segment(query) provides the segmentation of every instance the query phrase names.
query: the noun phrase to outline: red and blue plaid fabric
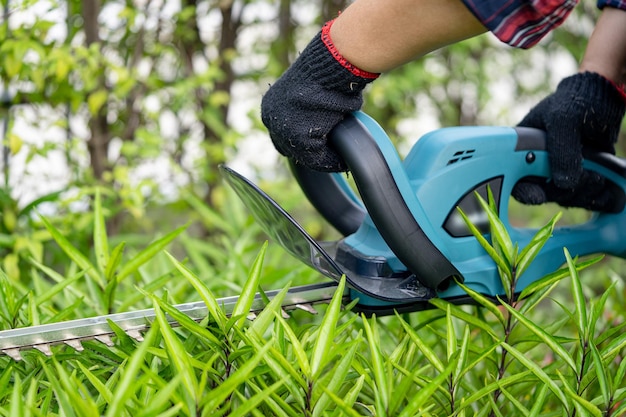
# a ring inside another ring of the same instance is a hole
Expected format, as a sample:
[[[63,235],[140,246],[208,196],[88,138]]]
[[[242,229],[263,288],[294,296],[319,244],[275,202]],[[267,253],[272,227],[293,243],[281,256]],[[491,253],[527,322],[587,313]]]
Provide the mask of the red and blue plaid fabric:
[[[578,2],[578,0],[463,0],[468,9],[493,33],[502,41],[512,46],[522,48],[528,48],[536,44],[549,32],[561,24]],[[626,0],[597,0],[597,8],[612,7],[626,10]]]
[[[578,0],[474,0],[463,0],[468,9],[500,40],[512,46],[522,48],[528,48],[536,44],[549,32],[561,24],[578,2]]]

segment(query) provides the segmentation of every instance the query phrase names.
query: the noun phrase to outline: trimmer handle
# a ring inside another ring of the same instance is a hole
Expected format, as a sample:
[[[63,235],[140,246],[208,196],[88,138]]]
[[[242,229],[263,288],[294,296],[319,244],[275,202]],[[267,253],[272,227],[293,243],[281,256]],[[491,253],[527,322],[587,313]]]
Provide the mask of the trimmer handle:
[[[434,289],[453,276],[461,277],[456,269],[427,237],[411,212],[398,186],[399,179],[395,178],[388,164],[390,156],[383,153],[367,127],[354,115],[349,115],[331,131],[329,143],[344,160],[349,168],[362,200],[372,221],[389,247],[403,264],[425,285]],[[340,193],[334,177],[326,173],[306,173],[305,169],[296,166],[296,176],[307,196],[315,195],[312,202],[332,224],[338,224],[344,213],[337,207],[348,207],[347,216],[362,219],[366,213],[356,208],[351,198],[344,192]],[[354,232],[359,225],[352,221],[344,231],[348,234]],[[303,173],[315,179],[302,181]],[[401,162],[396,153],[397,163]]]

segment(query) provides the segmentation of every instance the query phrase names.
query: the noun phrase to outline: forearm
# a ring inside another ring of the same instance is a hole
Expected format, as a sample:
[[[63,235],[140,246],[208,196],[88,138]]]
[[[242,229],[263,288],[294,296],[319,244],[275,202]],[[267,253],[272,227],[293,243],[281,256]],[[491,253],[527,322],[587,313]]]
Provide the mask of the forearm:
[[[608,79],[623,85],[626,81],[626,11],[606,6],[603,10],[590,39],[583,59],[580,66],[580,71],[585,71],[596,72]]]
[[[378,73],[385,72],[424,55],[436,49],[483,33],[487,30],[467,9],[459,0],[357,0],[338,17],[331,29],[331,37],[336,48],[350,63],[366,71]]]

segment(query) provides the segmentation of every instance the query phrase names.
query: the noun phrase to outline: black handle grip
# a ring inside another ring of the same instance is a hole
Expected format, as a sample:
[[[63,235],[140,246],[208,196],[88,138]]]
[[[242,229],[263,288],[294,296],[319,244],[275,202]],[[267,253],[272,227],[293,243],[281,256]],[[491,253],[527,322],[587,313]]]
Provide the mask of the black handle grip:
[[[328,141],[345,161],[351,172],[365,206],[371,218],[384,240],[402,263],[415,274],[419,281],[430,288],[442,288],[449,279],[455,276],[462,279],[459,272],[430,240],[423,231],[410,211],[396,184],[389,167],[378,145],[365,126],[355,117],[350,115],[334,128]]]
[[[332,174],[325,172],[318,172],[297,164],[290,160],[290,167],[293,174],[307,198],[320,214],[336,229],[344,236],[347,236],[354,233],[362,223],[366,214],[363,208],[354,202],[337,183]]]

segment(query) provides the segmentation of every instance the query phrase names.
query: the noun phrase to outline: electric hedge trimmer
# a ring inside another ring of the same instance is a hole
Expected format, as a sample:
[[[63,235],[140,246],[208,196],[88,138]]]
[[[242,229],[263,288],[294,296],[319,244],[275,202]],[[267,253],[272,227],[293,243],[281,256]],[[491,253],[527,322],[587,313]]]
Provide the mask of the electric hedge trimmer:
[[[278,204],[251,182],[228,167],[221,167],[222,174],[269,236],[293,256],[332,280],[324,283],[292,288],[283,302],[283,310],[299,308],[314,313],[313,305],[329,301],[341,276],[346,276],[345,304],[358,299],[354,309],[367,314],[385,315],[427,309],[433,297],[461,304],[471,299],[457,282],[490,298],[505,297],[497,266],[473,235],[458,211],[458,206],[482,233],[490,233],[487,216],[475,198],[476,193],[485,196],[491,189],[499,214],[507,214],[512,187],[523,177],[550,178],[544,132],[532,128],[488,127],[461,127],[440,129],[423,136],[402,161],[383,129],[367,115],[357,111],[333,129],[330,143],[348,164],[359,195],[348,185],[344,175],[315,172],[291,163],[292,170],[305,194],[322,216],[345,237],[333,242],[317,242]],[[626,228],[626,161],[612,155],[595,153],[586,156],[584,167],[605,176],[617,197],[615,205],[609,213],[594,214],[585,224],[557,228],[517,284],[516,290],[520,291],[565,263],[564,246],[575,256],[601,253],[626,258],[626,240],[622,235]],[[138,311],[4,331],[0,332],[0,352],[19,360],[22,349],[35,348],[50,355],[50,345],[64,343],[80,350],[82,340],[95,339],[110,345],[113,333],[109,321],[139,341],[154,315],[154,310]],[[535,230],[510,226],[507,215],[500,217],[513,241],[524,247],[535,234]],[[208,315],[205,305],[199,302],[174,306],[197,321]],[[229,314],[237,300],[237,296],[217,300]],[[253,312],[263,310],[263,298],[259,294],[252,308]],[[269,299],[277,293],[268,292]]]

